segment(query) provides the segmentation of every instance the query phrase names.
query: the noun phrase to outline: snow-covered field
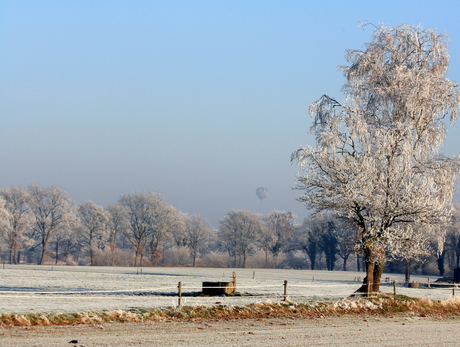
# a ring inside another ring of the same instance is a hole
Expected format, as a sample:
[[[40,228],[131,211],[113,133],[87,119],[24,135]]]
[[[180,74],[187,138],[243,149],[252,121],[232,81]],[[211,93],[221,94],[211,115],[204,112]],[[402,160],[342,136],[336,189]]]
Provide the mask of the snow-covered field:
[[[178,283],[182,282],[183,297],[182,303],[187,306],[220,304],[233,305],[241,305],[258,302],[283,300],[284,280],[288,281],[287,288],[288,296],[291,301],[304,302],[345,298],[352,294],[359,286],[364,274],[359,272],[258,269],[180,268],[152,267],[147,268],[113,267],[80,267],[58,266],[4,265],[0,270],[0,313],[61,312],[73,312],[162,307],[178,305]],[[246,295],[231,297],[207,297],[190,295],[201,291],[203,281],[230,281],[234,270],[237,276],[237,291]],[[452,288],[408,288],[398,285],[396,293],[417,297],[425,297],[433,299],[446,299],[452,295]],[[403,283],[404,276],[396,274],[384,274],[381,279],[389,281],[381,286],[382,291],[393,292],[392,280]],[[412,276],[411,281],[427,282],[427,276]]]

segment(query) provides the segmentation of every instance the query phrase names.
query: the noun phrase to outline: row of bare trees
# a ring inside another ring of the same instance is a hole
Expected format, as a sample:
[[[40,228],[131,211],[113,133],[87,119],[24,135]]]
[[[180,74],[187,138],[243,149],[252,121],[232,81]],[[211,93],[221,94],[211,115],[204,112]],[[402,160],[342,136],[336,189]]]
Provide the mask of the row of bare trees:
[[[335,270],[339,264],[341,269],[346,271],[350,265],[349,260],[354,259],[352,268],[360,271],[362,267],[359,249],[359,230],[345,219],[340,219],[331,214],[321,214],[305,218],[300,225],[296,225],[296,217],[292,212],[276,211],[261,215],[245,210],[231,210],[221,220],[218,230],[213,230],[201,215],[187,215],[165,202],[160,194],[144,192],[122,195],[116,203],[105,208],[89,201],[79,204],[72,200],[65,191],[57,187],[30,186],[26,188],[12,187],[0,190],[0,224],[3,260],[12,264],[21,262],[42,264],[63,262],[68,264],[113,265],[141,266],[146,265],[186,265],[243,267],[252,266],[271,268],[303,268]],[[444,275],[444,268],[460,266],[460,206],[456,204],[452,220],[446,228],[418,241],[416,250],[412,246],[414,235],[428,235],[420,232],[408,231],[404,235],[406,243],[401,240],[401,248],[395,249],[389,256],[390,264],[395,271],[405,270],[409,275],[413,266],[431,262],[436,264],[440,275]]]
[[[330,237],[322,236],[323,246],[313,255],[311,237],[308,230],[314,228],[307,225],[295,226],[295,215],[290,212],[275,211],[263,216],[244,210],[233,210],[228,212],[221,221],[219,230],[211,230],[206,220],[200,215],[189,216],[178,211],[172,206],[163,201],[162,196],[156,193],[138,193],[122,195],[117,204],[104,208],[89,200],[79,205],[71,199],[65,191],[57,187],[30,186],[26,188],[12,187],[0,191],[0,226],[4,252],[9,263],[25,262],[42,264],[59,261],[94,264],[99,263],[96,258],[102,250],[110,255],[104,265],[114,265],[121,251],[131,251],[133,255],[126,265],[156,264],[163,258],[166,249],[173,247],[189,254],[183,262],[188,262],[195,267],[198,258],[207,252],[227,253],[229,257],[228,266],[246,267],[248,256],[259,250],[266,256],[262,266],[289,266],[283,263],[285,253],[295,250],[305,250],[311,260],[311,268],[315,268],[316,259],[321,251],[332,247],[335,250],[338,243]],[[328,265],[328,269],[332,270],[334,265]],[[345,257],[351,253],[351,247]]]
[[[98,251],[108,249],[111,255],[109,265],[114,265],[117,251],[121,249],[132,249],[134,253],[134,266],[141,265],[147,255],[153,265],[161,255],[160,248],[164,241],[171,239],[178,240],[192,251],[194,264],[199,248],[205,241],[211,229],[200,215],[188,216],[179,212],[172,206],[163,201],[162,196],[156,193],[138,193],[122,195],[117,204],[105,208],[90,201],[79,204],[73,201],[65,191],[57,187],[46,188],[34,185],[26,188],[12,187],[0,191],[0,226],[2,241],[8,250],[8,263],[19,263],[21,249],[23,253],[23,261],[44,264],[54,255],[56,263],[60,255],[65,259],[86,253],[91,265],[95,265],[95,258]],[[51,245],[55,246],[50,250]]]

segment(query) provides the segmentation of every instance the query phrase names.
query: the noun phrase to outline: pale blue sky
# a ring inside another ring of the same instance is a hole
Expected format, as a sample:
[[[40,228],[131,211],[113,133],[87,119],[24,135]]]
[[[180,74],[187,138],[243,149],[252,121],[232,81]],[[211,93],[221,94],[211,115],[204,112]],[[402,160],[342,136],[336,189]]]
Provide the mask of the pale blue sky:
[[[201,213],[215,227],[226,212],[233,208],[265,213],[274,209],[294,211],[302,219],[307,213],[303,205],[295,200],[300,192],[293,190],[297,168],[290,165],[290,153],[303,144],[313,144],[313,137],[306,133],[311,121],[307,113],[308,104],[325,93],[340,98],[339,90],[344,81],[336,66],[344,63],[344,51],[348,48],[361,48],[370,39],[371,28],[363,32],[357,25],[358,19],[395,26],[404,23],[436,28],[450,37],[450,78],[460,82],[460,1],[235,1],[10,1],[0,0],[0,160],[2,164],[0,187],[35,184],[63,187],[78,203],[89,199],[103,206],[116,203],[120,194],[141,191],[160,191],[167,202],[190,214]],[[449,155],[460,154],[460,130],[456,128],[449,131],[445,151]],[[258,186],[268,187],[270,194],[262,204],[254,192]]]

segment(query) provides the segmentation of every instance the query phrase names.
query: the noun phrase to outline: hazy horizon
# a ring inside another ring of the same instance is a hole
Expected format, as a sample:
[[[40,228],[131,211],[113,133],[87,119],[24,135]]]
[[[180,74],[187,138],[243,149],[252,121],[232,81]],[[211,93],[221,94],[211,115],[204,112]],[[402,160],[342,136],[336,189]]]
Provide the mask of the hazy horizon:
[[[162,193],[166,201],[185,213],[203,215],[214,228],[230,209],[245,209],[264,214],[276,209],[294,212],[301,221],[309,212],[295,199],[302,193],[294,189],[297,166],[291,166],[290,154],[302,145],[313,145],[315,139],[307,132],[311,122],[307,106],[325,93],[341,100],[340,88],[345,81],[337,66],[345,63],[345,49],[359,49],[370,40],[372,28],[362,31],[356,23],[360,20],[393,26],[404,23],[436,28],[449,36],[450,67],[447,77],[460,82],[460,32],[458,28],[459,1],[353,1],[349,2],[277,1],[95,1],[0,1],[0,46],[4,53],[0,58],[0,159],[3,164],[0,187],[39,185],[62,187],[79,203],[89,199],[102,206],[116,203],[121,194],[152,191]],[[457,121],[457,128],[449,128],[443,154],[460,155],[460,132]],[[255,194],[258,187],[266,187],[270,194],[262,203]],[[458,192],[454,201],[460,202]]]

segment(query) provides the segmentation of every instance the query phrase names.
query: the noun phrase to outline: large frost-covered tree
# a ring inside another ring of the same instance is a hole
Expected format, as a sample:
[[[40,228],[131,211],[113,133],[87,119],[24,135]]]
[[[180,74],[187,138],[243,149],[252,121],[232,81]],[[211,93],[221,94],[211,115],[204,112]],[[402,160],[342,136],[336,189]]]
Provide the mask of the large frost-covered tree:
[[[438,224],[449,215],[455,182],[459,173],[460,161],[458,157],[444,157],[437,153],[444,140],[446,121],[455,122],[459,111],[460,97],[458,85],[445,77],[449,59],[445,36],[436,34],[435,30],[405,25],[394,27],[379,26],[373,33],[371,42],[365,45],[363,50],[348,50],[346,57],[349,64],[341,68],[347,80],[342,89],[345,97],[342,103],[325,95],[310,105],[310,113],[315,117],[312,129],[316,135],[316,147],[302,147],[293,153],[292,160],[298,162],[300,169],[297,188],[305,191],[299,199],[318,212],[332,210],[354,222],[359,230],[359,245],[366,262],[366,278],[360,290],[368,294],[379,290],[380,280],[386,256],[393,246],[389,236],[403,224]]]

